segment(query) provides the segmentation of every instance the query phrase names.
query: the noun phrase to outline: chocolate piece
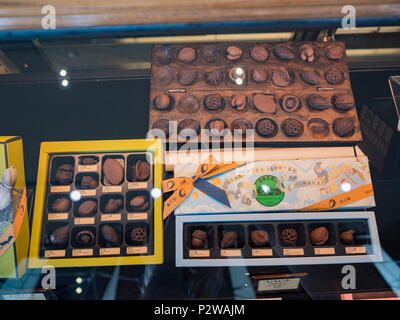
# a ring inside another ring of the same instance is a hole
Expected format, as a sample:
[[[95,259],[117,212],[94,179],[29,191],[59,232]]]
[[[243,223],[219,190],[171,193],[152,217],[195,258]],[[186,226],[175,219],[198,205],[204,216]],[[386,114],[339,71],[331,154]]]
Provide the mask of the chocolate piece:
[[[155,83],[161,86],[165,86],[170,84],[173,81],[174,77],[173,72],[170,68],[158,68],[154,71],[152,79],[154,79]]]
[[[52,206],[52,210],[55,212],[66,212],[68,211],[70,206],[70,202],[69,199],[65,198],[58,198],[53,202]]]
[[[197,229],[192,234],[192,239],[191,241],[192,247],[196,248],[200,248],[204,246],[204,243],[207,237],[207,233],[205,231]]]
[[[256,124],[256,130],[259,135],[263,137],[269,137],[267,138],[273,137],[277,134],[278,130],[278,126],[277,126],[276,122],[271,119],[267,118],[263,118],[259,120],[258,120]]]
[[[81,164],[84,165],[93,165],[98,163],[98,159],[90,157],[83,157],[81,160]]]
[[[230,60],[236,60],[240,58],[242,54],[243,50],[235,46],[229,46],[226,51],[227,57]]]
[[[131,230],[130,237],[131,241],[135,243],[138,243],[142,244],[146,242],[147,236],[147,231],[145,228],[137,227]]]
[[[120,236],[118,232],[112,227],[108,225],[104,225],[101,229],[101,232],[103,237],[105,241],[107,246],[113,246],[115,247],[120,246],[121,242]]]
[[[74,170],[73,166],[69,164],[64,164],[60,166],[57,169],[55,177],[59,184],[63,185],[67,185],[72,183],[73,178]]]
[[[267,232],[263,230],[254,230],[253,232],[252,230],[251,237],[253,244],[259,247],[265,247],[269,240],[269,236]]]
[[[281,46],[276,47],[273,51],[276,57],[282,60],[291,60],[295,59],[295,55],[294,53],[289,47],[281,45]]]
[[[281,103],[280,103],[283,110],[290,113],[296,111],[300,106],[300,101],[298,97],[294,95],[284,95],[281,99]]]
[[[247,106],[248,102],[247,96],[243,94],[234,94],[230,99],[230,103],[232,107],[235,111],[242,112],[247,110]]]
[[[293,78],[290,73],[288,69],[284,68],[277,68],[279,69],[275,69],[272,74],[272,80],[275,85],[282,87],[286,87],[290,85],[293,82]]]
[[[118,198],[110,198],[107,202],[104,207],[104,212],[107,213],[114,213],[119,211],[120,207],[121,206],[123,202],[122,199]]]
[[[93,215],[93,213],[95,213],[97,209],[97,201],[91,200],[85,200],[87,201],[83,201],[79,206],[77,211],[78,215],[84,217]]]
[[[342,58],[344,54],[344,48],[338,45],[333,45],[327,49],[327,57],[332,60],[338,60]]]
[[[203,56],[208,63],[214,63],[217,61],[218,57],[218,49],[216,46],[212,45],[206,45],[202,50],[202,52]]]
[[[134,211],[147,210],[149,206],[149,204],[145,196],[143,195],[139,195],[132,198],[129,203],[132,209],[136,210]]]
[[[291,245],[295,245],[297,241],[297,237],[298,237],[296,229],[292,228],[285,228],[281,233],[281,239],[287,244]]]
[[[162,46],[158,48],[157,48],[154,54],[156,60],[161,64],[165,65],[169,64],[173,61],[174,57],[173,49],[167,46]]]
[[[150,175],[150,165],[147,161],[139,160],[136,163],[133,171],[134,175],[134,180],[137,181],[143,181],[148,179]]]
[[[219,119],[216,119],[209,121],[206,126],[207,129],[209,129],[209,134],[212,136],[217,137],[221,137],[225,134],[224,129],[228,127],[227,126],[225,122],[223,120]]]
[[[196,70],[194,69],[184,68],[186,69],[181,69],[178,74],[178,81],[180,85],[187,86],[193,84],[196,80],[198,75]]]
[[[157,95],[154,100],[154,104],[155,108],[162,111],[166,110],[170,107],[171,103],[171,99],[170,95],[163,93],[161,93]]]
[[[347,137],[353,135],[355,131],[355,125],[354,118],[352,117],[339,117],[334,120],[333,125],[333,131],[340,137]]]
[[[214,86],[218,86],[225,78],[225,75],[224,70],[220,70],[216,69],[205,73],[204,76],[204,78],[206,82],[207,83]]]
[[[97,188],[98,184],[98,181],[91,176],[83,176],[81,182],[80,187],[83,189],[93,189]]]
[[[243,84],[246,78],[246,73],[244,69],[240,67],[234,67],[230,69],[228,74],[231,81],[236,84],[239,85]],[[238,79],[242,80],[241,81],[240,83]]]
[[[200,133],[200,122],[197,120],[190,118],[189,118],[182,120],[178,125],[178,134],[182,136],[183,137],[194,137]]]
[[[334,99],[333,103],[336,109],[340,110],[341,111],[347,111],[353,108],[354,106],[354,100],[351,94],[343,94],[343,95],[339,95],[334,97]]]
[[[223,237],[220,243],[220,247],[223,248],[229,248],[234,246],[238,237],[236,232],[234,231],[229,231],[231,232],[226,232],[223,236]]]
[[[162,131],[164,133],[165,139],[168,139],[169,137],[169,120],[167,119],[160,119],[156,121],[155,121],[152,126],[152,129],[158,129]]]
[[[302,70],[300,73],[300,75],[303,81],[309,84],[314,85],[320,84],[320,77],[318,73],[316,71],[312,70]]]
[[[92,231],[86,230],[82,230],[75,235],[75,241],[80,245],[86,247],[93,246],[95,242],[95,236]]]
[[[336,84],[341,83],[344,79],[344,73],[339,69],[335,67],[331,67],[325,74],[325,77],[328,83],[332,84]]]
[[[204,100],[204,106],[210,111],[220,111],[224,108],[225,104],[225,101],[223,97],[219,94],[210,94],[212,95],[207,95]]]
[[[194,113],[199,109],[200,105],[199,101],[196,95],[192,94],[184,94],[180,99],[178,104],[178,108],[182,113],[189,114]]]
[[[246,130],[254,129],[252,124],[249,120],[242,118],[238,118],[240,119],[235,119],[231,124],[231,129],[232,133],[235,137],[240,136],[245,137],[246,135]],[[249,136],[251,135],[250,133]]]
[[[331,105],[329,101],[325,98],[319,95],[313,94],[312,94],[307,97],[307,105],[313,110],[325,110],[331,107]]]
[[[305,45],[301,47],[300,52],[300,59],[306,62],[313,62],[315,59],[315,52],[313,46],[309,45]]]
[[[274,112],[275,114],[277,109],[276,104],[274,97],[275,96],[270,95],[260,94],[255,94],[254,97],[254,106],[259,112],[273,114]]]
[[[51,233],[50,237],[50,241],[52,245],[59,246],[66,246],[68,242],[68,238],[69,230],[68,226],[65,226],[57,228]]]
[[[103,170],[104,176],[108,183],[112,185],[118,185],[122,183],[124,176],[124,170],[122,166],[119,161],[113,158],[108,158],[104,161],[103,166]]]
[[[185,63],[189,63],[194,61],[196,58],[197,54],[195,49],[189,47],[185,47],[180,50],[177,57],[179,60]]]
[[[342,244],[349,245],[353,245],[354,243],[354,238],[355,230],[351,229],[346,231],[341,232],[340,237]]]
[[[263,47],[261,46],[256,46],[252,48],[250,54],[251,58],[256,61],[261,62],[266,61],[269,56],[269,51]]]
[[[261,67],[258,67],[253,69],[251,74],[252,78],[253,81],[257,83],[262,83],[266,82],[269,77],[268,78],[268,73],[266,69]]]
[[[302,135],[304,130],[304,128],[303,124],[299,120],[291,118],[287,118],[289,119],[286,119],[282,122],[281,127],[284,134],[289,137],[298,137]]]
[[[314,118],[310,119],[307,126],[311,133],[314,138],[320,139],[325,137],[329,134],[330,130],[329,123],[324,120],[320,118]]]
[[[316,228],[311,232],[310,236],[311,242],[312,244],[317,246],[325,244],[328,241],[329,237],[329,232],[327,228],[322,226],[317,228]]]

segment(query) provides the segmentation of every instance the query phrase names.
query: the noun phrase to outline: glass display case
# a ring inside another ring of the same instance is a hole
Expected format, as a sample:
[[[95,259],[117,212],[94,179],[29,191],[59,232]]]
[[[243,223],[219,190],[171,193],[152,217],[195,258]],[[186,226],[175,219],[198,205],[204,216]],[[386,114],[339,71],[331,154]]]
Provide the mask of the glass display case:
[[[400,174],[399,114],[400,88],[400,28],[397,19],[360,19],[360,26],[350,30],[331,25],[325,20],[263,25],[231,23],[212,28],[209,24],[198,28],[176,26],[173,34],[161,26],[135,32],[127,28],[121,35],[106,30],[92,34],[87,29],[68,34],[62,30],[47,37],[44,31],[3,33],[0,40],[0,92],[2,98],[0,136],[0,146],[5,148],[4,159],[0,158],[0,168],[7,172],[0,185],[20,201],[2,227],[3,235],[12,225],[15,237],[1,241],[15,255],[7,258],[0,249],[0,260],[6,270],[0,277],[0,299],[106,299],[271,299],[300,300],[397,299],[400,291],[400,220],[399,216]],[[148,130],[161,127],[154,124],[157,119],[176,120],[179,128],[196,131],[201,127],[218,130],[219,120],[229,132],[231,118],[242,118],[237,128],[257,130],[248,146],[244,137],[228,147],[209,138],[189,144],[186,135],[182,141],[150,140]],[[254,182],[248,197],[264,207],[246,205],[247,198],[236,189],[223,188],[223,180],[239,174],[242,162],[223,168],[222,153],[232,147],[252,150],[244,159],[247,166],[254,161],[262,163],[256,177],[248,173],[248,181]],[[212,149],[217,166],[201,171],[208,158],[202,155],[182,165],[173,155],[189,151],[198,155]],[[351,107],[352,126],[347,133],[347,123],[335,126],[334,119],[348,116]],[[215,86],[219,78],[209,69],[213,67],[223,68],[223,87]],[[180,101],[185,94],[199,95],[196,110],[191,110],[194,101]],[[198,72],[193,83],[180,73],[187,69]],[[18,182],[12,186],[12,172],[5,169],[18,166]],[[323,96],[328,106],[321,102],[310,102],[309,95]],[[17,151],[11,144],[21,136],[23,145]],[[221,55],[221,60],[207,61],[207,53]],[[187,192],[181,200],[173,199],[175,190]],[[336,44],[345,48],[342,54],[329,49]],[[240,111],[243,101],[249,101],[249,110]],[[267,135],[277,129],[279,140]],[[333,68],[340,69],[342,74],[326,73]],[[270,111],[271,101],[263,100],[273,96],[274,111]],[[307,139],[295,140],[299,130]],[[281,180],[274,178],[279,170],[284,171]],[[293,187],[297,198],[289,200]],[[178,125],[189,117],[193,122]],[[346,95],[341,104],[337,98]],[[170,181],[181,185],[172,187]],[[12,247],[5,242],[12,239]]]

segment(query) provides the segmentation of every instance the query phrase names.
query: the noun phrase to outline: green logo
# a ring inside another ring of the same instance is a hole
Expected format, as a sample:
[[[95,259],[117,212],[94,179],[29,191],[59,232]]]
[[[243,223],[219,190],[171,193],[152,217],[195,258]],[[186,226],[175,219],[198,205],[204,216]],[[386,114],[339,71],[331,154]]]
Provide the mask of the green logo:
[[[278,189],[277,184],[277,177],[270,175],[265,175],[257,179],[255,183],[257,195],[256,196],[256,200],[261,204],[265,206],[271,207],[277,205],[284,199],[285,193]]]

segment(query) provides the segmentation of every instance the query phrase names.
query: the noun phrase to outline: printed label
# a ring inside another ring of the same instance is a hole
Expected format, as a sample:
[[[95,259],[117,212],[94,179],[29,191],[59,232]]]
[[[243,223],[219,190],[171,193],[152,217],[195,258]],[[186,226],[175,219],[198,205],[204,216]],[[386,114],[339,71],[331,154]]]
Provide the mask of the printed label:
[[[48,219],[49,221],[56,220],[64,220],[68,219],[68,213],[52,213],[48,214]]]
[[[81,197],[82,196],[95,196],[96,194],[96,189],[88,189],[86,190],[80,190]]]
[[[117,221],[121,220],[121,214],[102,214],[101,217],[101,221]]]
[[[273,256],[273,252],[272,249],[252,249],[252,256]]]
[[[257,290],[260,291],[270,291],[289,290],[293,290],[298,289],[300,282],[300,278],[290,278],[288,279],[271,279],[259,280],[258,282],[258,286]]]
[[[148,185],[148,183],[146,182],[131,182],[129,183],[128,184],[128,189],[146,189]]]
[[[90,224],[94,224],[95,220],[94,216],[89,218],[76,218],[74,219],[74,223],[75,225]]]
[[[334,255],[335,253],[335,248],[314,248],[314,254],[317,255]]]
[[[193,257],[191,258],[198,257],[210,257],[210,250],[189,250],[189,257]]]
[[[71,186],[52,186],[50,191],[53,193],[58,192],[70,192],[71,188]]]
[[[104,192],[102,193],[118,192],[122,192],[122,186],[103,186],[102,191]]]
[[[93,249],[74,249],[72,252],[72,256],[92,256],[93,254]]]
[[[45,256],[46,258],[63,257],[66,255],[66,250],[46,250],[45,252]]]
[[[147,251],[147,247],[127,247],[127,254],[147,254],[148,250]]]
[[[97,171],[97,165],[82,165],[78,166],[78,172],[88,172]]]
[[[283,254],[288,256],[299,255],[304,255],[304,249],[302,248],[295,248],[291,249],[283,249]]]
[[[270,175],[264,175],[257,179],[255,183],[256,191],[257,192],[256,199],[260,204],[269,207],[275,206],[280,203],[284,199],[285,193],[280,190],[277,185],[277,177]]]
[[[101,248],[100,251],[100,255],[119,255],[120,253],[120,248]]]
[[[366,248],[364,247],[347,247],[345,248],[346,254],[365,254],[366,252]]]
[[[226,257],[237,257],[241,256],[241,250],[239,249],[222,249],[220,253],[221,256]]]
[[[147,213],[128,213],[127,215],[127,219],[130,220],[147,220],[148,218],[148,217]]]

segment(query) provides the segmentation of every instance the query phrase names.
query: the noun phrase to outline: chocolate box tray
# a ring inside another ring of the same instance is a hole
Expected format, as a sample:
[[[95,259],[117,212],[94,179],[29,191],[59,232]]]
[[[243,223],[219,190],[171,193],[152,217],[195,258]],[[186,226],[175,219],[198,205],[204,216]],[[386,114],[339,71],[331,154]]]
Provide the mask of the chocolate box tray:
[[[382,261],[381,253],[374,214],[373,212],[343,212],[333,215],[328,213],[262,214],[240,214],[229,217],[221,216],[182,216],[176,217],[176,239],[177,247],[176,266],[225,266],[248,265],[285,265],[339,263],[348,263]],[[324,227],[329,231],[327,241],[320,245],[313,244],[310,236],[312,231],[319,227]],[[251,235],[253,230],[265,230],[269,236],[267,244],[257,246],[253,242]],[[207,236],[201,247],[193,247],[192,240],[192,233],[196,230],[205,231]],[[289,243],[282,240],[281,233],[287,228],[296,229],[297,237],[294,242]],[[225,234],[233,231],[237,234],[237,238],[230,247],[221,248],[221,242]],[[353,242],[343,243],[340,234],[351,229],[355,231]]]
[[[244,136],[234,135],[232,124],[236,121],[255,131],[247,136],[257,142],[354,142],[362,140],[357,113],[355,106],[346,111],[338,110],[335,106],[335,97],[348,94],[354,102],[351,86],[344,43],[338,42],[298,42],[276,43],[243,43],[205,44],[185,44],[166,46],[157,45],[153,48],[150,102],[150,114],[149,129],[155,129],[170,125],[172,130],[168,137],[168,142],[187,142],[187,137],[179,135],[178,131],[182,126],[181,121],[191,119],[199,121],[201,129],[207,129],[211,120],[222,120],[226,129],[224,141],[241,140]],[[354,119],[354,131],[347,136],[339,137],[332,129],[334,120],[341,117],[348,117]],[[269,96],[275,103],[275,112],[271,113],[261,112],[255,108],[254,98],[256,94]],[[256,128],[257,121],[267,117],[275,122],[276,127],[274,136],[267,137],[261,136]],[[290,72],[292,83],[285,87],[275,85],[273,80],[273,71],[282,67]],[[282,124],[285,119],[299,120],[303,127],[302,133],[295,137],[288,136],[283,129]],[[324,110],[312,110],[306,102],[313,95],[319,95],[328,101],[329,108]],[[299,100],[300,106],[293,112],[284,111],[281,105],[284,95],[295,95]],[[269,54],[267,61],[260,62],[253,60],[250,56],[251,49],[255,46],[261,46],[268,50]],[[206,96],[218,94],[222,100],[221,108],[214,110],[207,109],[204,104]],[[205,81],[205,73],[220,69],[224,79],[216,86],[211,85]],[[280,60],[274,53],[275,48],[283,46],[290,48],[295,56],[293,60]],[[182,48],[193,48],[197,56],[193,62],[185,63],[177,58]],[[196,71],[197,77],[191,85],[183,85],[178,82],[182,70]],[[305,62],[300,59],[301,48],[305,45],[313,46],[316,59],[312,62]],[[232,107],[231,98],[236,94],[246,95],[247,106],[240,112]],[[343,77],[341,83],[331,84],[327,82],[325,75],[332,68],[340,70]],[[319,73],[319,84],[312,85],[302,80],[301,73],[306,70]],[[226,49],[231,46],[237,46],[243,50],[241,57],[233,62],[226,58]],[[266,69],[267,79],[264,83],[257,83],[252,80],[252,71],[256,68]],[[240,86],[230,79],[230,71],[238,66],[246,77]],[[333,46],[340,47],[344,52],[342,57],[337,60],[328,59],[327,52]],[[208,63],[203,53],[210,45],[217,49],[215,62]],[[156,98],[163,94],[169,95],[169,105],[161,111],[156,105]],[[324,134],[312,132],[310,120],[316,118],[322,125]],[[170,54],[170,60],[160,62],[159,52],[166,48]],[[190,107],[180,99],[192,96]],[[213,139],[204,133],[199,140],[203,142]]]
[[[61,152],[49,153],[46,160],[47,170],[45,174],[45,189],[41,209],[35,210],[35,215],[41,214],[41,224],[36,236],[38,259],[62,261],[58,266],[122,264],[120,260],[126,258],[125,264],[147,263],[145,257],[150,259],[159,254],[159,235],[155,236],[162,225],[160,200],[152,197],[151,192],[155,187],[160,188],[161,180],[160,164],[156,164],[160,151],[143,148],[137,148],[136,152],[134,146],[132,151],[89,152],[85,153]],[[120,184],[111,184],[106,178],[103,168],[104,162],[110,158],[114,159],[122,165],[124,174]],[[134,169],[138,160],[144,161],[149,164],[149,174],[147,178],[141,180],[134,176]],[[73,170],[72,178],[62,183],[57,178],[57,170],[65,164],[72,166]],[[130,200],[137,196],[144,196],[147,206],[135,208],[130,205]],[[85,201],[92,201],[97,204],[88,213],[81,214],[78,209]],[[56,200],[61,198],[67,199],[69,204],[60,210],[53,207]],[[82,187],[82,178],[89,175],[96,182],[91,188],[88,186]],[[112,198],[119,201],[112,210],[105,210],[106,203]],[[141,237],[144,230],[146,234],[144,240],[140,237],[134,240],[129,236],[134,228]],[[96,163],[87,164],[81,163],[84,158],[95,159]],[[111,227],[114,231],[109,228],[103,234],[102,229],[106,225]],[[80,265],[79,259],[86,259]],[[56,241],[59,236],[61,244]],[[75,263],[70,262],[77,259]]]

